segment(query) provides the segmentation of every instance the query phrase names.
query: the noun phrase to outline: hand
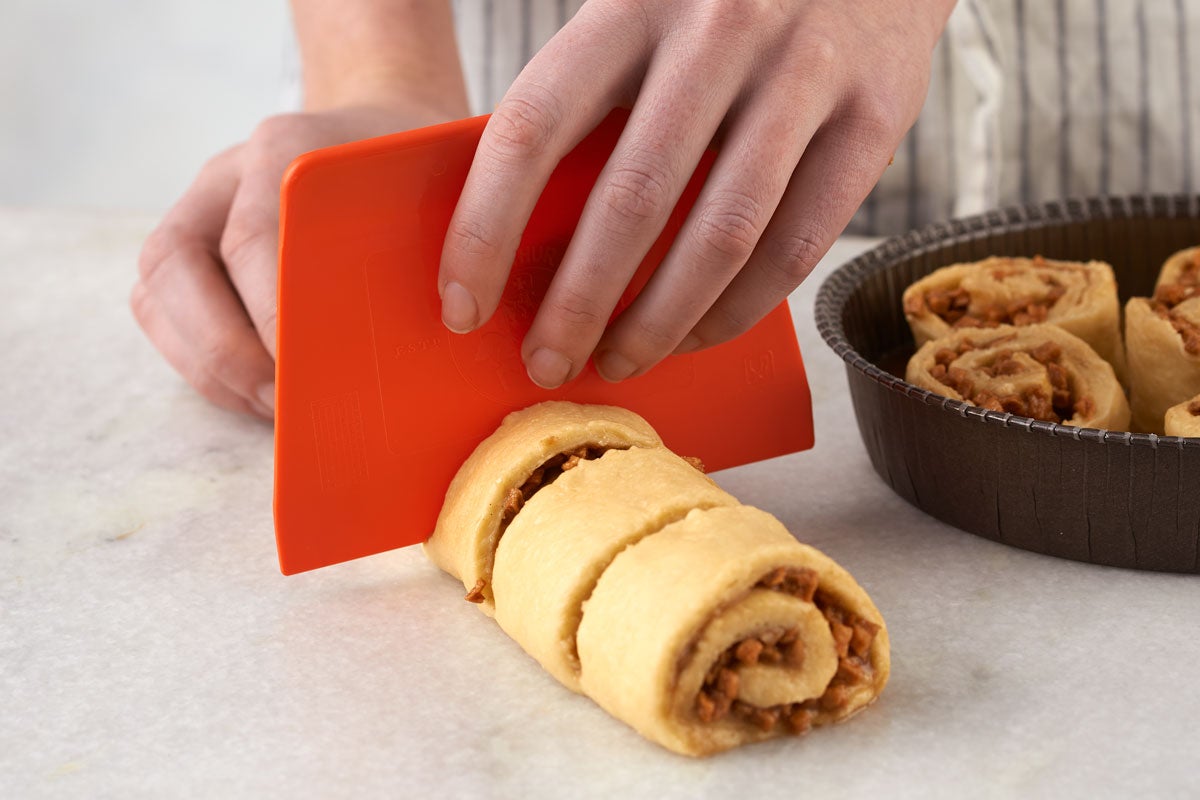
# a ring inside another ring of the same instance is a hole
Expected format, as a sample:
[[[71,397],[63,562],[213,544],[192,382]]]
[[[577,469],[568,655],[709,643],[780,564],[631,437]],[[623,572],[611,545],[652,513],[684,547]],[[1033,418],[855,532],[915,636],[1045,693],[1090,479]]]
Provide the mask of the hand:
[[[554,166],[616,105],[633,106],[627,127],[586,203],[581,221],[521,348],[532,381],[553,389],[577,376],[594,353],[600,374],[611,381],[639,375],[671,353],[689,352],[728,340],[748,329],[791,292],[812,271],[881,174],[924,101],[932,49],[953,3],[947,0],[591,0],[532,60],[500,103],[485,130],[444,244],[439,283],[445,325],[464,333],[486,322],[496,309],[526,221]],[[658,235],[704,151],[717,138],[721,151],[698,200],[665,260],[635,302],[609,326],[613,310],[636,268]]]
[[[139,277],[130,297],[133,314],[156,348],[182,376],[206,398],[227,409],[273,418],[279,189],[284,170],[296,156],[313,149],[454,119],[459,110],[361,106],[272,117],[260,124],[248,140],[216,156],[203,167],[192,185],[147,239],[139,257]]]

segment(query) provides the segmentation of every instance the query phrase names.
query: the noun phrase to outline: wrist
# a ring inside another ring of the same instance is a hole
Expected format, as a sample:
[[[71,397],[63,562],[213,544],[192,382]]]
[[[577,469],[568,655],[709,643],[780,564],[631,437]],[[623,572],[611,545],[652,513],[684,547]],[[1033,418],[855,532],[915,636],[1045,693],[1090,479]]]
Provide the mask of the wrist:
[[[343,71],[334,79],[306,76],[304,84],[304,107],[306,111],[321,111],[352,107],[369,107],[394,110],[401,109],[420,112],[431,117],[440,117],[440,121],[462,118],[471,115],[465,89],[458,74],[422,75],[384,66],[371,67],[359,67],[352,71]]]
[[[302,61],[306,110],[317,111],[354,106],[422,108],[456,119],[469,113],[449,0],[292,0],[293,16]]]

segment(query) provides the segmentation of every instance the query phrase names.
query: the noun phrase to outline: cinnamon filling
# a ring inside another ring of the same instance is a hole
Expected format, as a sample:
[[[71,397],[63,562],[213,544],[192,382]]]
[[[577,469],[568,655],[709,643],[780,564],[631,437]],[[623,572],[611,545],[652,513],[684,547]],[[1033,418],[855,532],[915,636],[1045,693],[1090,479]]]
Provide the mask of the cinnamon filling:
[[[1076,398],[1067,370],[1061,364],[1062,351],[1058,344],[1047,342],[1025,352],[1045,368],[1051,388],[1049,397],[1041,388],[1003,395],[998,395],[984,388],[976,389],[975,381],[967,370],[952,364],[959,356],[974,349],[975,345],[963,341],[957,349],[943,348],[934,353],[935,363],[929,372],[935,379],[957,392],[969,403],[986,409],[1028,417],[1038,420],[1059,423],[1077,416],[1086,417],[1095,410],[1091,398]],[[997,351],[990,364],[980,367],[979,371],[991,378],[1021,374],[1027,370],[1027,365],[1014,358],[1015,350],[1004,349]]]
[[[908,313],[917,316],[927,309],[954,328],[992,328],[1003,324],[1020,326],[1044,322],[1050,310],[1066,292],[1066,288],[1052,276],[1042,275],[1039,279],[1048,287],[1045,296],[1033,297],[971,309],[971,297],[968,291],[962,288],[929,290],[921,297],[911,298]],[[1017,270],[994,270],[992,276],[999,281],[1018,274]],[[1040,256],[1033,259],[1034,265],[1045,267],[1045,261]]]
[[[1200,326],[1180,316],[1174,312],[1175,307],[1189,299],[1200,296],[1200,251],[1197,251],[1183,267],[1175,282],[1157,287],[1151,305],[1152,310],[1162,318],[1169,322],[1182,339],[1185,351],[1191,355],[1200,355]]]
[[[798,669],[804,666],[805,646],[798,627],[788,629],[772,628],[743,639],[726,649],[709,669],[695,702],[697,717],[704,723],[716,722],[730,714],[769,733],[782,724],[789,733],[796,735],[807,733],[817,711],[837,711],[846,707],[854,688],[870,682],[873,672],[869,657],[871,645],[880,628],[876,624],[852,614],[836,605],[832,599],[817,593],[818,575],[811,569],[779,567],[759,581],[756,586],[786,593],[817,605],[830,625],[838,657],[837,672],[824,693],[818,698],[766,707],[755,706],[738,699],[740,679],[736,670],[741,665],[778,664]]]
[[[1154,300],[1164,305],[1169,309],[1193,297],[1200,296],[1200,251],[1197,251],[1183,267],[1179,275],[1173,283],[1160,286],[1155,291]]]
[[[1181,338],[1186,352],[1190,355],[1200,355],[1200,326],[1184,318],[1175,312],[1172,306],[1158,300],[1156,295],[1156,299],[1151,301],[1150,305],[1152,310],[1161,318],[1168,321]]]
[[[1193,416],[1200,416],[1200,400],[1192,400],[1187,407],[1187,411]]]
[[[497,545],[507,528],[529,499],[540,490],[554,482],[562,473],[576,467],[581,461],[597,459],[609,449],[618,449],[589,444],[552,456],[534,470],[520,486],[508,490],[504,501],[499,529],[496,538]],[[473,603],[482,603],[485,599],[486,580],[481,578],[476,583],[475,587],[465,595],[464,599]]]
[[[483,579],[478,579],[474,587],[463,598],[469,602],[477,604],[483,602],[485,598],[484,591],[487,582]]]
[[[623,447],[610,447],[588,444],[572,450],[554,455],[534,470],[520,486],[508,490],[504,501],[499,529],[496,538],[497,545],[507,528],[526,503],[540,490],[554,482],[562,473],[575,468],[580,462],[597,459],[610,449],[627,449]],[[485,599],[486,580],[481,578],[463,598],[469,602],[482,603]],[[684,457],[685,461],[702,473],[706,470],[703,461],[694,457]]]
[[[574,468],[582,461],[597,459],[610,448],[591,445],[584,445],[574,450],[554,455],[534,470],[520,487],[510,488],[506,496],[501,519],[501,535],[524,505],[530,499],[541,489],[553,483],[561,474]]]

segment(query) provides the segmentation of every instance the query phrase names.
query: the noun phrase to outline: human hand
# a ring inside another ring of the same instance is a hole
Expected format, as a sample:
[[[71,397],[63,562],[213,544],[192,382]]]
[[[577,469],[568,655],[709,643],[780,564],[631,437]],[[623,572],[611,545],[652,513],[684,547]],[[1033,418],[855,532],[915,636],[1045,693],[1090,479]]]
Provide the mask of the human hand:
[[[483,135],[445,242],[438,284],[446,327],[464,333],[486,322],[499,303],[519,240],[536,200],[559,160],[616,106],[633,107],[624,133],[588,199],[583,216],[521,348],[532,381],[550,389],[575,378],[594,353],[600,374],[611,381],[639,375],[671,353],[689,352],[728,340],[745,331],[790,293],[817,264],[879,177],[923,103],[932,48],[954,2],[948,0],[591,0],[532,60],[495,110]],[[669,253],[638,298],[609,326],[611,314],[640,262],[658,236],[706,147],[716,138],[721,144],[719,156],[690,215]]]
[[[273,418],[279,194],[282,175],[295,156],[318,148],[446,121],[467,111],[393,105],[387,107],[359,106],[270,117],[259,125],[247,141],[228,149],[205,164],[192,185],[147,238],[138,261],[139,276],[129,300],[136,319],[159,352],[199,393],[222,408]]]

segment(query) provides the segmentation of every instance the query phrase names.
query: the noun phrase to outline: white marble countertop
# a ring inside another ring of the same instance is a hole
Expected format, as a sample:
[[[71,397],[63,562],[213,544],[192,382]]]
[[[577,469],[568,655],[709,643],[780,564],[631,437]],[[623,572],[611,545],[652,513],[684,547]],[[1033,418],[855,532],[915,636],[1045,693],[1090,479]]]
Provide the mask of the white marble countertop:
[[[269,426],[222,412],[193,395],[141,338],[126,307],[137,251],[153,220],[125,215],[0,209],[0,797],[97,796],[724,797],[754,787],[755,796],[870,797],[1180,797],[1200,794],[1200,578],[1098,568],[1012,550],[942,525],[901,501],[873,474],[854,426],[842,363],[822,344],[810,320],[813,296],[825,273],[864,245],[843,240],[793,302],[814,395],[818,445],[813,451],[720,473],[717,481],[745,502],[764,508],[850,569],[871,593],[889,622],[894,647],[892,681],[878,704],[847,724],[697,762],[671,755],[555,683],[413,547],[285,579],[277,569],[271,521],[272,432]]]

